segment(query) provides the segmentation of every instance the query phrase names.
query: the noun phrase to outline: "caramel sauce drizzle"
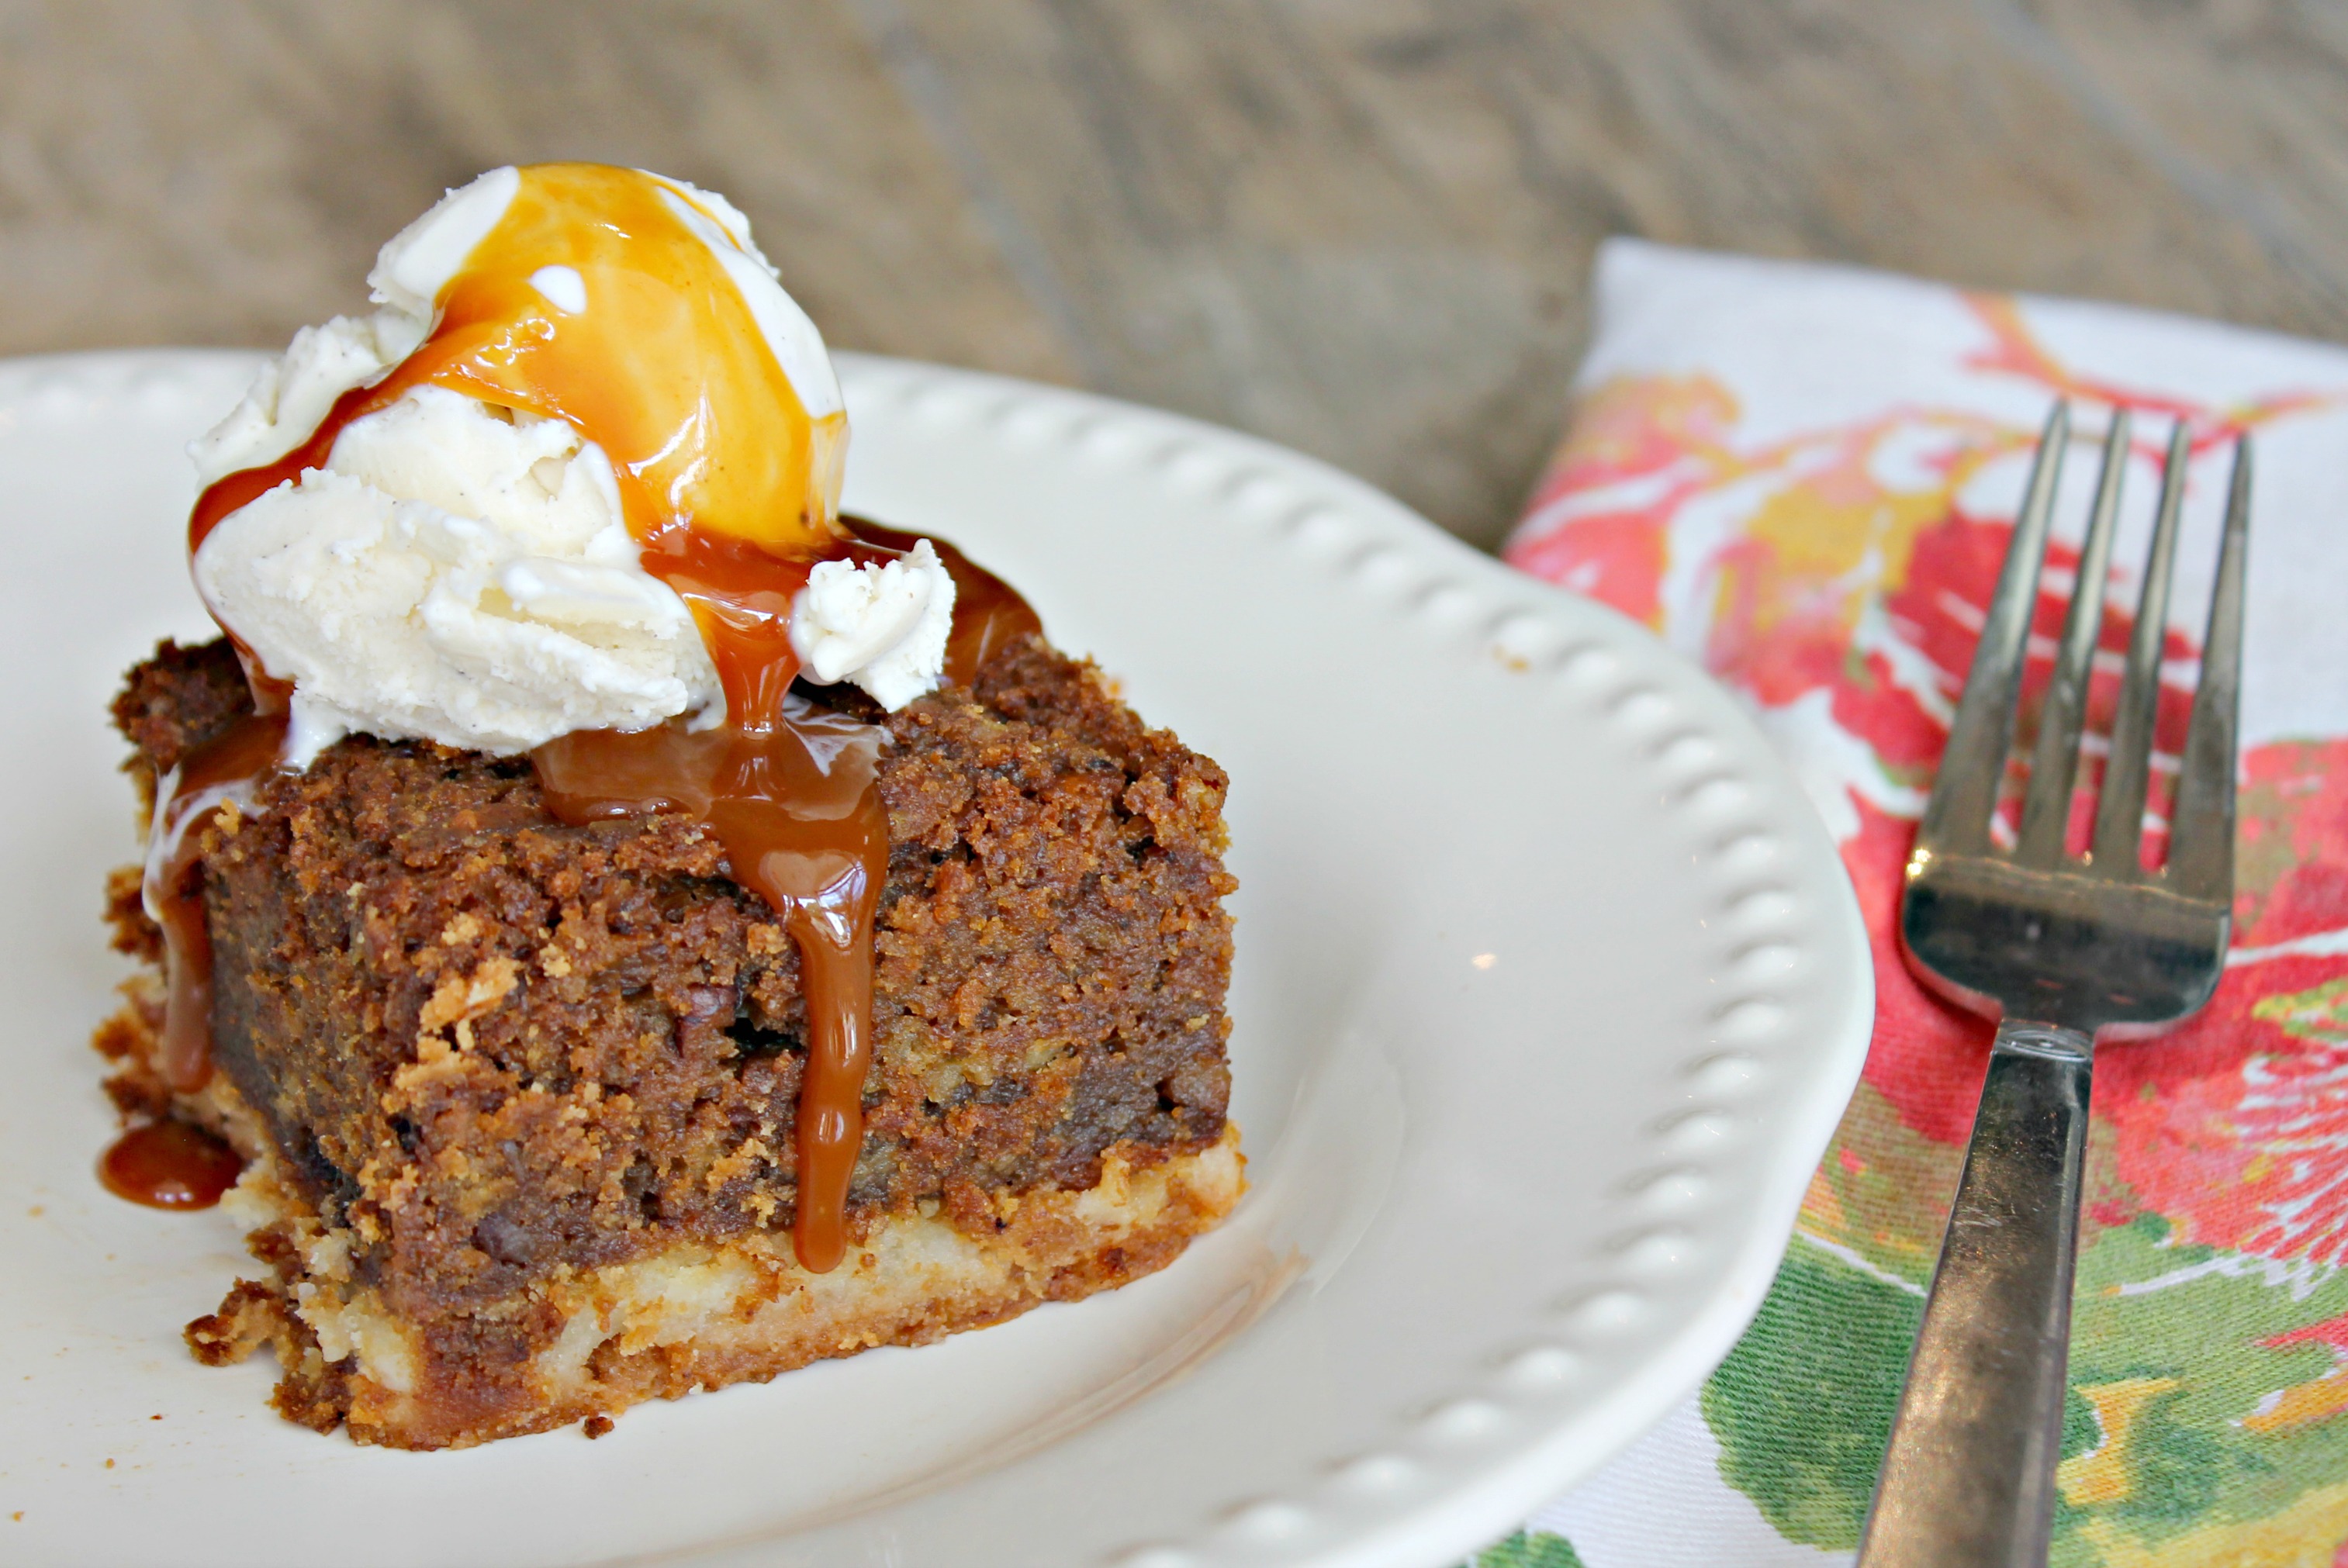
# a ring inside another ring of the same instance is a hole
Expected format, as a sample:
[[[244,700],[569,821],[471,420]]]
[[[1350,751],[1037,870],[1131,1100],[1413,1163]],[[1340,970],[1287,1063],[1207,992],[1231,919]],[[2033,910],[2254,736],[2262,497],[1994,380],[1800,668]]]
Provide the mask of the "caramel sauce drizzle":
[[[602,447],[613,466],[631,532],[648,548],[675,534],[716,535],[760,544],[787,558],[820,557],[840,540],[833,515],[845,415],[810,419],[722,263],[670,204],[691,199],[639,171],[582,163],[527,167],[510,207],[438,296],[438,320],[427,341],[379,381],[345,394],[309,438],[277,461],[222,477],[200,498],[189,527],[191,553],[221,518],[325,460],[344,426],[432,383],[495,405],[562,419]],[[541,294],[530,280],[544,266],[571,266],[584,283],[588,309],[568,314]]]
[[[824,1273],[845,1253],[844,1211],[862,1135],[861,1091],[870,1061],[873,917],[888,864],[888,819],[875,784],[885,731],[812,706],[788,692],[798,668],[787,638],[790,594],[769,599],[764,560],[695,536],[667,579],[696,610],[726,690],[729,715],[753,715],[697,734],[678,719],[641,732],[592,731],[556,737],[532,753],[548,809],[566,823],[677,810],[705,821],[725,847],[733,876],[777,909],[800,954],[809,1036],[798,1109],[798,1197],[793,1240],[803,1266]],[[1024,599],[949,545],[932,540],[958,589],[944,678],[966,685],[994,651],[1041,624]],[[920,537],[859,522],[842,555],[873,563],[908,551]]]
[[[142,890],[147,909],[165,937],[167,999],[165,1023],[155,1066],[170,1088],[180,1093],[201,1091],[211,1076],[211,1020],[213,989],[211,954],[200,870],[201,827],[222,805],[249,804],[262,778],[275,766],[283,746],[287,724],[281,702],[277,712],[250,714],[190,753],[159,783]]]
[[[725,848],[732,876],[777,910],[800,954],[809,1030],[797,1117],[798,1190],[793,1245],[803,1267],[828,1272],[844,1255],[846,1203],[862,1139],[862,1088],[870,1061],[873,914],[888,865],[888,821],[875,784],[883,732],[792,698],[798,661],[787,635],[791,602],[821,559],[884,559],[911,548],[916,537],[865,525],[852,534],[834,515],[844,416],[810,419],[722,264],[672,205],[690,199],[636,171],[582,164],[526,168],[508,210],[438,295],[437,324],[421,346],[377,382],[344,394],[311,436],[279,460],[224,477],[199,497],[189,524],[191,559],[221,518],[326,461],[342,429],[425,383],[567,422],[609,456],[644,565],[690,607],[722,681],[726,723],[697,734],[678,720],[638,733],[589,732],[559,737],[533,753],[548,809],[567,824],[675,810],[705,822]],[[210,949],[192,847],[175,840],[160,901],[172,981],[166,1052],[177,1086],[200,1086],[210,1071]],[[278,754],[287,689],[238,643],[261,714],[222,738],[218,762],[191,760],[159,804],[159,820],[195,816],[193,780],[250,790]],[[938,545],[959,591],[946,679],[965,683],[994,651],[1039,623],[1008,585]],[[550,264],[576,269],[590,305],[576,314],[556,308],[530,281]]]
[[[98,1171],[102,1184],[118,1196],[146,1206],[177,1210],[204,1209],[215,1205],[242,1173],[243,1162],[232,1147],[211,1133],[184,1122],[168,1120],[132,1127],[117,1139],[101,1158]]]

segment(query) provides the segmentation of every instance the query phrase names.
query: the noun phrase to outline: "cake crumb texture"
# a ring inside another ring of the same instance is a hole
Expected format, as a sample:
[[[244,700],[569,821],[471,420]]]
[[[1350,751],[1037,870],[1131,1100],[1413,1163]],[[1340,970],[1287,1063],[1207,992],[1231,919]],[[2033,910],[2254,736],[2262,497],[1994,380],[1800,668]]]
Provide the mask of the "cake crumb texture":
[[[889,731],[880,779],[892,846],[876,922],[874,1051],[842,1268],[810,1276],[790,1256],[797,1165],[793,1120],[807,1030],[797,952],[769,909],[731,880],[717,840],[682,815],[564,826],[544,810],[530,761],[355,735],[196,828],[215,964],[214,1081],[197,1096],[171,1096],[149,1066],[160,1011],[149,979],[98,1036],[127,1115],[181,1114],[221,1132],[256,1163],[239,1190],[268,1279],[242,1283],[187,1337],[208,1362],[275,1348],[288,1418],[397,1447],[450,1447],[546,1428],[883,1343],[912,1343],[1118,1284],[1161,1266],[1237,1200],[1241,1165],[1226,1114],[1229,964],[1220,768],[1131,714],[1094,670],[1027,638],[979,674],[887,715],[857,693],[809,692]],[[147,806],[159,776],[250,709],[232,651],[219,643],[162,649],[132,672],[114,711]],[[117,946],[152,963],[160,952],[129,876],[108,885]]]

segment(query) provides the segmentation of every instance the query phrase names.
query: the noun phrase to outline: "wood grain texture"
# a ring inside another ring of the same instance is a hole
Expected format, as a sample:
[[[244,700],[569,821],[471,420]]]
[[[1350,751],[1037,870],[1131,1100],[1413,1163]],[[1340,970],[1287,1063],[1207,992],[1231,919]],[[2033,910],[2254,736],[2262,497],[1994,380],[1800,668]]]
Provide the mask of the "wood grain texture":
[[[2321,0],[1620,0],[1602,5],[1465,0],[804,0],[785,4],[152,4],[130,6],[0,0],[0,353],[149,342],[279,343],[297,324],[356,306],[371,250],[446,187],[499,162],[568,156],[643,163],[726,191],[833,343],[1088,384],[1256,431],[1352,467],[1479,543],[1498,538],[1565,416],[1591,250],[1608,233],[1887,266],[1972,284],[2096,295],[2323,336],[2348,337],[2348,12]]]
[[[518,4],[7,5],[0,9],[0,353],[152,342],[280,345],[297,325],[365,304],[363,278],[376,246],[451,187],[498,163],[570,158],[637,164],[710,185],[743,205],[793,290],[837,343],[1066,379],[1070,370],[963,202],[958,184],[844,13],[828,4],[783,8],[634,4],[576,8]]]

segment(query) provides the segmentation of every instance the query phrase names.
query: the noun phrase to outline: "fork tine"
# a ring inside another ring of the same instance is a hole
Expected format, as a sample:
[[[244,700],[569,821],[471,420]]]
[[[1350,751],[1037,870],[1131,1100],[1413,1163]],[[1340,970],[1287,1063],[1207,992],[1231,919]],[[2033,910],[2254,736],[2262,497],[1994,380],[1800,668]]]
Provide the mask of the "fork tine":
[[[2157,521],[2144,575],[2122,692],[2116,715],[2093,840],[2092,861],[2104,875],[2125,880],[2140,876],[2143,821],[2157,708],[2169,590],[2189,446],[2188,430],[2180,417],[2172,435],[2165,464]]]
[[[2171,823],[2167,876],[2173,888],[2186,897],[2230,903],[2232,896],[2237,726],[2244,609],[2248,512],[2251,482],[2250,442],[2246,435],[2237,440],[2218,571],[2203,646],[2201,666]]]
[[[2092,662],[2103,619],[2103,604],[2118,501],[2128,449],[2130,417],[2126,408],[2116,408],[2111,416],[2088,532],[2084,541],[2074,593],[2067,611],[2055,668],[2043,707],[2015,858],[2023,864],[2052,866],[2063,859]]]
[[[1988,608],[1967,680],[1916,841],[1918,851],[1934,855],[1988,847],[1989,821],[2002,780],[2055,488],[2070,432],[2067,400],[2058,400],[2047,420],[1994,594]]]

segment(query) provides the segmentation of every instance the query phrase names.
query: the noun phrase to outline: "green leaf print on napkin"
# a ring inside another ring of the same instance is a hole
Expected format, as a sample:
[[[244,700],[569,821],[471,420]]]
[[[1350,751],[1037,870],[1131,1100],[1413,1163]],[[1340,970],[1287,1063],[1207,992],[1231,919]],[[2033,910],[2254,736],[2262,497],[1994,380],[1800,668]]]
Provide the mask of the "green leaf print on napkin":
[[[2170,1220],[2143,1213],[2120,1225],[2089,1228],[2075,1306],[2071,1375],[2074,1389],[2095,1408],[2095,1441],[2059,1469],[2057,1565],[2331,1563],[2348,1525],[2348,1422],[2337,1419],[2343,1358],[2322,1329],[2348,1311],[2348,1277],[2327,1268],[2277,1264],[2215,1247],[2178,1245]]]
[[[2348,1316],[2348,1275],[2274,1265],[2216,1248],[2175,1244],[2169,1221],[2141,1212],[2115,1225],[2089,1225],[2081,1258],[2054,1557],[2057,1568],[2119,1568],[2125,1564],[2329,1564],[2348,1520],[2348,1420],[2333,1419],[2348,1381],[2348,1337],[2308,1331]],[[1915,1285],[1804,1229],[1749,1332],[1704,1389],[1703,1414],[1722,1447],[1721,1471],[1786,1538],[1835,1550],[1856,1546],[1923,1303]],[[2323,1016],[2333,996],[2287,999],[2298,1019]]]
[[[2292,1038],[2333,1046],[2348,1043],[2348,977],[2292,995],[2276,995],[2262,999],[2252,1007],[2252,1016],[2276,1024]]]
[[[1584,1564],[1568,1540],[1544,1532],[1519,1532],[1478,1553],[1468,1568],[1584,1568]]]
[[[1703,1389],[1702,1413],[1724,1449],[1720,1462],[1724,1479],[1751,1498],[1773,1527],[1789,1539],[1830,1548],[1854,1548],[1886,1443],[1905,1366],[1921,1316],[1921,1299],[1796,1240],[1753,1326]]]

